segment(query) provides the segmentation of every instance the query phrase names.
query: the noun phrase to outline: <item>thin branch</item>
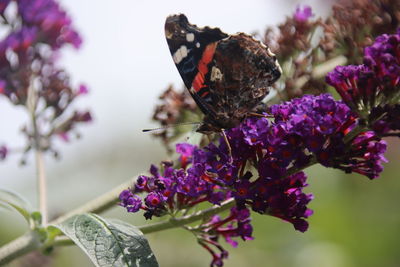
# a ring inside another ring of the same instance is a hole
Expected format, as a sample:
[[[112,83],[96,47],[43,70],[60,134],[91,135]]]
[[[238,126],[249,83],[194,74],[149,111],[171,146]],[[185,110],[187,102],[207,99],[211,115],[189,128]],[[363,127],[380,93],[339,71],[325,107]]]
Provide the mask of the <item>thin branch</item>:
[[[314,67],[311,73],[311,74],[304,75],[296,79],[294,87],[297,88],[301,88],[308,82],[312,79],[317,79],[315,80],[321,79],[329,72],[333,70],[336,66],[341,65],[343,65],[347,63],[347,58],[343,56],[338,56],[336,57],[331,59]]]
[[[178,227],[186,225],[191,223],[214,215],[233,207],[235,203],[234,199],[229,199],[225,201],[219,206],[214,206],[208,209],[202,210],[190,215],[185,216],[178,218],[172,218],[168,220],[152,224],[137,227],[145,234],[147,234],[164,230]]]
[[[34,76],[32,76],[28,90],[28,95],[27,99],[26,106],[30,115],[31,119],[33,135],[33,143],[32,145],[35,152],[36,166],[37,178],[37,182],[39,198],[39,210],[41,214],[42,218],[42,224],[46,225],[48,221],[47,188],[46,176],[44,160],[43,155],[42,138],[38,124],[37,106],[38,98],[37,92],[34,87]]]
[[[340,55],[338,56],[333,58],[329,60],[314,67],[312,71],[311,75],[313,79],[320,79],[324,77],[327,73],[333,70],[336,66],[341,65],[345,65],[348,61],[348,59],[344,56]]]
[[[384,133],[386,134],[382,134],[381,137],[400,137],[400,133]]]
[[[41,213],[42,217],[42,223],[44,226],[47,225],[48,219],[47,195],[46,175],[44,162],[43,153],[40,149],[35,149],[36,167],[38,183],[39,201],[39,209]]]
[[[37,249],[42,245],[36,233],[34,232],[29,232],[0,248],[0,266],[2,266],[21,256],[26,254]]]

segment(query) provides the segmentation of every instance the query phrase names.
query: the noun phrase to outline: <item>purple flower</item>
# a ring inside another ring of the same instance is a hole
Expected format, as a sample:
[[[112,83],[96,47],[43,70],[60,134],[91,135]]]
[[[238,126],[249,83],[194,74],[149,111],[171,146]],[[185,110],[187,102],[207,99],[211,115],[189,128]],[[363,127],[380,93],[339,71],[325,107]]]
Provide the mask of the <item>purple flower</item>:
[[[65,142],[69,142],[70,140],[69,135],[65,132],[61,132],[57,134],[59,135],[58,136],[62,139],[61,140]]]
[[[130,190],[125,190],[121,192],[119,198],[121,202],[118,204],[126,208],[128,212],[135,212],[139,211],[142,205],[142,202],[140,198],[132,193]]]
[[[7,35],[0,41],[0,66],[1,72],[0,79],[6,82],[8,86],[6,90],[2,88],[1,92],[5,94],[17,104],[22,104],[26,102],[27,93],[26,91],[29,86],[30,77],[27,73],[35,63],[36,72],[41,74],[40,80],[45,90],[47,86],[54,88],[57,82],[57,87],[63,86],[63,89],[67,89],[68,83],[64,81],[67,77],[61,70],[55,70],[53,61],[57,58],[51,54],[66,44],[71,44],[78,48],[81,42],[81,40],[77,32],[72,29],[71,21],[64,10],[53,0],[39,0],[35,1],[25,0],[14,1],[17,6],[17,11],[13,18],[5,22],[4,25],[10,28]],[[6,51],[14,51],[17,57],[15,58],[6,57]],[[7,6],[9,1],[2,1],[0,4],[0,11],[3,6]]]
[[[392,85],[396,85],[399,83],[400,75],[400,28],[397,34],[390,35],[384,34],[376,38],[374,44],[370,46],[365,48],[364,55],[364,64],[368,66],[375,74],[381,81],[386,79],[391,81]]]
[[[0,80],[0,94],[4,94],[6,90],[6,81],[2,80]]]
[[[0,13],[2,16],[4,12],[11,0],[0,0]]]
[[[73,115],[69,118],[65,120],[63,124],[56,129],[54,130],[54,134],[58,135],[63,141],[68,142],[69,142],[70,138],[68,133],[73,130],[76,126],[78,124],[83,123],[87,123],[92,121],[92,117],[90,112],[89,111],[83,112],[75,111]]]
[[[68,15],[55,0],[20,0],[12,2],[14,8],[11,13],[7,11],[6,19],[2,21],[3,33],[0,43],[0,94],[5,96],[15,105],[26,106],[28,97],[28,88],[32,88],[32,84],[34,80],[41,112],[36,112],[38,115],[36,120],[43,133],[38,143],[45,144],[42,151],[54,151],[51,138],[58,136],[67,142],[76,124],[90,122],[93,118],[88,110],[83,112],[71,110],[72,103],[79,96],[87,92],[87,88],[82,86],[77,90],[71,86],[69,74],[57,67],[58,51],[64,46],[70,44],[76,48],[80,47],[81,39],[72,26],[72,22]],[[25,148],[25,153],[37,146],[33,137],[33,127],[26,127],[24,132],[29,142]],[[4,13],[11,1],[0,0],[0,14]]]
[[[18,63],[20,65],[26,63],[29,59],[28,49],[36,42],[38,34],[38,29],[35,27],[23,25],[20,29],[10,32],[4,39],[0,41],[0,69],[3,69],[3,71],[8,68],[17,64],[17,63],[11,59],[7,59],[6,55],[6,51],[10,50],[11,51],[15,52],[18,57]]]
[[[382,140],[376,141],[377,138],[374,132],[371,131],[360,134],[353,142],[356,151],[358,151],[359,156],[357,161],[352,163],[358,167],[353,170],[356,172],[366,176],[371,179],[377,178],[383,170],[382,162],[388,162],[384,156],[387,147],[386,142]]]
[[[375,103],[369,100],[377,95],[380,89],[378,86],[379,81],[376,78],[370,68],[364,65],[351,65],[347,66],[338,66],[326,76],[326,82],[335,88],[342,98],[351,108],[357,112],[361,112],[360,108],[367,110],[373,108]]]
[[[7,156],[9,152],[8,148],[4,145],[0,146],[0,160],[4,160]]]
[[[196,146],[189,144],[177,144],[176,147],[176,152],[180,154],[181,156],[180,158],[182,167],[185,168],[187,164],[191,161],[191,157],[193,156],[194,151],[196,148]]]
[[[376,38],[374,44],[365,48],[364,55],[364,65],[339,66],[327,75],[326,79],[327,83],[334,87],[348,106],[361,117],[364,123],[376,130],[379,135],[384,135],[399,128],[398,122],[400,117],[397,111],[400,82],[400,29],[396,34],[390,35],[384,34]]]
[[[232,161],[228,153],[225,142],[221,139],[218,146],[212,143],[201,149],[189,144],[177,144],[177,150],[181,155],[180,168],[165,167],[163,174],[153,165],[150,171],[152,176],[148,177],[144,176],[139,177],[135,191],[156,194],[151,198],[156,202],[163,202],[159,196],[163,196],[170,209],[191,207],[205,201],[212,203],[221,203],[225,198],[234,197],[240,206],[247,205],[257,212],[276,216],[294,224],[296,229],[304,231],[306,227],[303,221],[310,213],[306,206],[313,197],[302,192],[306,185],[306,176],[301,172],[288,176],[289,169],[306,167],[313,156],[324,166],[338,168],[348,172],[359,172],[370,178],[376,178],[381,170],[384,149],[371,149],[381,142],[375,135],[366,140],[356,139],[345,149],[346,144],[344,138],[357,125],[356,117],[344,102],[336,101],[328,94],[318,96],[306,96],[270,108],[270,112],[274,119],[271,123],[265,118],[249,118],[237,127],[226,132],[232,148]],[[245,162],[251,162],[257,173],[256,175],[249,171],[244,172]],[[156,206],[147,200],[146,205],[149,209]]]
[[[302,171],[296,174],[284,179],[272,181],[263,185],[266,191],[263,196],[259,197],[258,201],[266,201],[266,208],[265,212],[273,216],[275,216],[292,223],[296,230],[304,232],[308,229],[308,223],[303,219],[308,217],[312,214],[312,210],[308,209],[306,205],[313,199],[313,195],[303,193],[302,190],[306,185],[306,177]]]
[[[147,186],[149,177],[145,176],[142,175],[138,177],[135,184],[135,188],[134,192],[137,193],[142,192],[142,191],[147,189],[148,190]]]
[[[400,130],[400,104],[397,104],[393,105],[388,105],[384,107],[380,108],[375,108],[371,113],[371,117],[375,118],[379,118],[374,123],[372,127],[375,132],[379,135],[383,135],[383,136],[388,133],[390,134],[391,131],[395,132],[399,130]]]
[[[72,29],[71,24],[71,20],[67,15],[54,0],[37,0],[33,2],[29,0],[18,0],[18,11],[23,21],[27,24],[39,27],[44,35],[43,37],[49,45],[50,45],[54,48],[58,48],[67,43],[71,44],[78,49],[82,41],[77,32]]]
[[[81,84],[81,86],[80,84],[77,92],[77,95],[85,95],[89,93],[89,89],[88,88],[85,84]]]
[[[73,115],[73,120],[76,122],[88,122],[92,121],[92,117],[90,112],[88,111],[84,112],[75,112],[74,117]]]
[[[234,194],[233,194],[236,199],[244,199],[249,198],[250,194],[251,187],[251,183],[247,180],[239,180],[241,181],[237,181],[234,186],[235,189]]]
[[[223,260],[228,257],[228,252],[220,245],[219,240],[222,236],[226,242],[234,247],[238,247],[238,242],[233,239],[240,237],[243,241],[255,239],[252,236],[253,229],[250,223],[250,211],[247,209],[238,209],[234,207],[230,210],[230,214],[224,219],[217,215],[214,215],[208,222],[203,224],[204,230],[198,237],[199,242],[212,256],[211,266],[223,266]]]
[[[212,266],[220,266],[227,253],[218,242],[218,237],[222,237],[233,246],[237,246],[236,236],[246,240],[252,240],[252,227],[250,221],[250,210],[262,214],[274,216],[292,224],[296,230],[303,232],[308,229],[307,219],[313,212],[307,206],[313,198],[313,194],[307,194],[303,191],[307,184],[307,177],[301,170],[316,161],[325,166],[362,174],[371,179],[378,177],[382,169],[383,156],[386,146],[374,132],[362,132],[351,138],[347,137],[358,124],[358,118],[344,102],[334,100],[330,94],[316,96],[306,95],[301,98],[269,107],[268,114],[273,117],[270,121],[265,117],[250,117],[235,128],[225,131],[232,151],[230,156],[225,140],[221,138],[217,144],[211,143],[202,148],[187,144],[178,144],[176,149],[180,156],[180,162],[165,164],[159,169],[153,165],[150,169],[150,176],[140,176],[135,187],[135,193],[145,193],[145,218],[164,215],[168,212],[173,213],[183,209],[188,210],[201,203],[207,202],[217,204],[234,197],[236,204],[229,216],[222,220],[219,216],[212,217],[210,221],[202,224],[198,233],[199,242],[213,257]]]
[[[161,194],[155,193],[156,192],[151,192],[146,196],[145,201],[146,205],[149,207],[157,207],[162,205],[164,201],[164,199]]]
[[[313,16],[311,7],[306,5],[304,6],[298,6],[296,9],[294,16],[295,21],[299,23],[305,23],[309,18]]]

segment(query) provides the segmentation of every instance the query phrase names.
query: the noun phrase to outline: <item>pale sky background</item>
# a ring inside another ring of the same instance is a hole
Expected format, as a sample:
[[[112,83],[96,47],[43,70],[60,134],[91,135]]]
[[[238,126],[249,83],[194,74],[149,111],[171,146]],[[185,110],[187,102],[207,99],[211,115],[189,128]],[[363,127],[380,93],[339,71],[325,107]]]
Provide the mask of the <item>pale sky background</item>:
[[[227,33],[264,31],[267,25],[274,25],[285,20],[285,16],[293,13],[299,1],[250,0],[245,1],[221,0],[182,1],[174,0],[164,1],[102,0],[91,1],[73,0],[62,0],[61,4],[71,16],[84,41],[80,50],[76,51],[70,48],[63,49],[60,63],[72,77],[73,84],[86,83],[90,90],[90,94],[79,101],[79,107],[90,108],[94,116],[94,123],[77,128],[84,137],[80,140],[74,140],[69,144],[57,144],[63,158],[59,162],[47,156],[46,165],[49,176],[50,198],[56,199],[54,205],[64,200],[58,196],[84,193],[91,197],[108,189],[98,184],[93,185],[97,175],[110,175],[109,186],[117,185],[140,170],[127,169],[125,177],[113,177],[120,167],[116,162],[113,168],[101,166],[95,161],[99,159],[109,159],[118,162],[119,158],[126,160],[127,154],[119,149],[129,147],[131,151],[129,155],[133,165],[136,160],[148,162],[140,169],[145,171],[152,162],[156,162],[165,157],[159,142],[152,139],[151,135],[142,133],[141,129],[157,126],[150,119],[158,97],[168,84],[173,83],[180,89],[182,82],[171,58],[164,35],[164,21],[167,16],[174,13],[185,13],[189,21],[200,26],[217,26]],[[0,187],[12,189],[26,195],[29,200],[35,202],[35,172],[33,156],[29,159],[28,166],[18,168],[19,156],[12,156],[4,162],[0,162]],[[18,130],[28,117],[23,110],[10,105],[5,98],[0,98],[0,144],[4,143],[13,147],[24,144],[24,140]],[[319,0],[303,2],[315,7]],[[150,147],[160,153],[148,152]],[[74,184],[77,178],[81,185]]]

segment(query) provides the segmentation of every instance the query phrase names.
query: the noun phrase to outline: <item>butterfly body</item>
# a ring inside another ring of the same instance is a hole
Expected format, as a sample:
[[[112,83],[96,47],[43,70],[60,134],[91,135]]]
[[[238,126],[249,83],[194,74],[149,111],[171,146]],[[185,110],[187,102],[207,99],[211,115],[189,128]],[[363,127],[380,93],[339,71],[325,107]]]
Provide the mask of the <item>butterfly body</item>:
[[[165,26],[166,37],[171,54],[185,85],[201,110],[205,115],[203,123],[197,131],[204,133],[215,132],[235,127],[258,105],[269,92],[269,86],[281,76],[281,69],[273,53],[263,44],[247,34],[241,33],[230,35],[223,33],[220,29],[207,27],[201,28],[189,23],[185,15],[181,14],[171,16],[167,18]]]

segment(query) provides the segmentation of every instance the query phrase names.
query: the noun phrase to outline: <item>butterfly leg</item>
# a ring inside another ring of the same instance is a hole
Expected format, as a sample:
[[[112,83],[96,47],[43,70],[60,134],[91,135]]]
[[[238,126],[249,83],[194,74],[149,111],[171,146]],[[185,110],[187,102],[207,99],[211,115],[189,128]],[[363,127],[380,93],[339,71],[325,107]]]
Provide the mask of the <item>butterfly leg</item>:
[[[226,134],[224,130],[225,129],[221,129],[221,133],[226,143],[228,151],[229,157],[230,155],[230,160],[233,161],[232,153],[232,149]]]
[[[265,115],[264,112],[266,112],[268,109],[268,105],[262,102],[258,104],[252,111],[248,112],[246,117],[250,117],[252,116],[257,117],[261,117],[270,118],[274,116],[269,115]]]
[[[254,112],[249,112],[248,114],[247,112],[247,117],[251,117],[252,116],[257,117],[272,118],[274,117],[271,115],[267,115]]]

